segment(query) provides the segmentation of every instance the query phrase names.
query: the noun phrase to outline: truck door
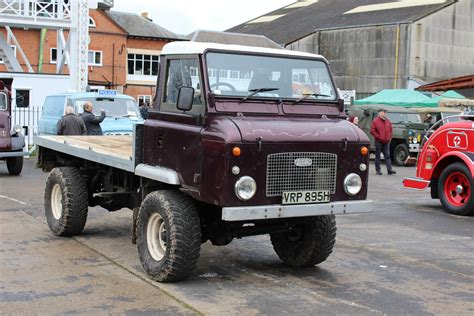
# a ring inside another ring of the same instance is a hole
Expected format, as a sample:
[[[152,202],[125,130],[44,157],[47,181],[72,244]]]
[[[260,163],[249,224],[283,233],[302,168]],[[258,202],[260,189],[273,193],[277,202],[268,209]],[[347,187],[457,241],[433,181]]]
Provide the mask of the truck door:
[[[153,127],[150,131],[154,135],[152,140],[147,140],[150,136],[145,128],[145,161],[153,159],[147,163],[163,166],[177,171],[182,178],[183,186],[191,190],[197,189],[200,181],[201,167],[201,135],[203,127],[202,118],[205,112],[204,99],[201,92],[202,82],[198,59],[194,57],[166,58],[164,71],[165,75],[160,84],[159,102],[155,103],[159,106],[158,121],[150,120]],[[178,110],[176,106],[179,89],[184,86],[193,87],[195,92],[192,110],[185,112]],[[151,152],[148,143],[156,149]]]

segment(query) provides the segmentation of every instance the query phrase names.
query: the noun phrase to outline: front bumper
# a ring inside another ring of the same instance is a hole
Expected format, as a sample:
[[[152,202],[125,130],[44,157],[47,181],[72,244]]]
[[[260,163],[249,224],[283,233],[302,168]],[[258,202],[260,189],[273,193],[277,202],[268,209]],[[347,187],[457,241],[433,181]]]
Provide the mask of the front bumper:
[[[224,207],[222,210],[222,221],[237,221],[260,220],[272,219],[291,218],[338,214],[359,213],[372,212],[373,201],[361,200],[363,201],[356,200],[358,201],[341,201],[329,203],[319,204],[289,205],[275,205],[257,206],[235,207]]]

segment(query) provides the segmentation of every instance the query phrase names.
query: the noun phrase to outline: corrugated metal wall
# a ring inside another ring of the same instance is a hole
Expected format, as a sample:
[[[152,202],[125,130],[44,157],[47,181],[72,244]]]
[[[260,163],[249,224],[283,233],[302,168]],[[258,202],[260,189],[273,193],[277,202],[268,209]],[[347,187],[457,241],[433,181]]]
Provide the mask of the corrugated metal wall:
[[[372,94],[384,89],[407,88],[409,83],[423,82],[427,83],[445,79],[474,73],[474,0],[460,0],[459,2],[434,13],[412,24],[372,26],[344,29],[318,31],[295,42],[288,45],[289,49],[321,54],[329,60],[339,88],[345,90],[356,90],[358,98]],[[398,40],[398,58],[396,58],[397,52],[397,38]]]
[[[442,10],[428,16],[410,25],[411,39],[410,43],[411,47],[409,70],[410,76],[419,78],[425,82],[429,83],[460,76],[474,74],[474,1],[470,0],[462,0],[457,3]]]

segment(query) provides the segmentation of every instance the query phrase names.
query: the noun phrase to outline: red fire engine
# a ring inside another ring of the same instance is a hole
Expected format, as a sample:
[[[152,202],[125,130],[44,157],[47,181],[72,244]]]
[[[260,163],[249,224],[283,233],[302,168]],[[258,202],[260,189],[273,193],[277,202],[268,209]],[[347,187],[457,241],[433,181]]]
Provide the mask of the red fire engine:
[[[403,180],[404,187],[421,190],[431,187],[431,198],[439,198],[443,206],[447,212],[458,215],[474,215],[474,115],[462,115],[464,116],[449,117],[439,121],[426,133],[419,156],[416,171],[416,178],[407,178]]]

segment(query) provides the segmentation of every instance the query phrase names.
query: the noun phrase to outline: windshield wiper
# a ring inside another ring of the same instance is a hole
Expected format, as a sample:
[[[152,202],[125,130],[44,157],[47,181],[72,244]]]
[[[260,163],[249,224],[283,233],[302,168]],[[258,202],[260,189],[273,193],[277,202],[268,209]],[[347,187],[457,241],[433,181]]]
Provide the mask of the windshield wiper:
[[[251,89],[247,91],[251,92],[238,103],[240,103],[244,102],[256,94],[262,92],[267,92],[279,90],[279,88],[259,88],[255,89]]]
[[[326,97],[332,97],[329,95],[317,93],[309,93],[307,94],[302,94],[303,96],[295,101],[292,105],[295,105],[308,98],[312,96],[315,97],[321,97],[319,96]]]

